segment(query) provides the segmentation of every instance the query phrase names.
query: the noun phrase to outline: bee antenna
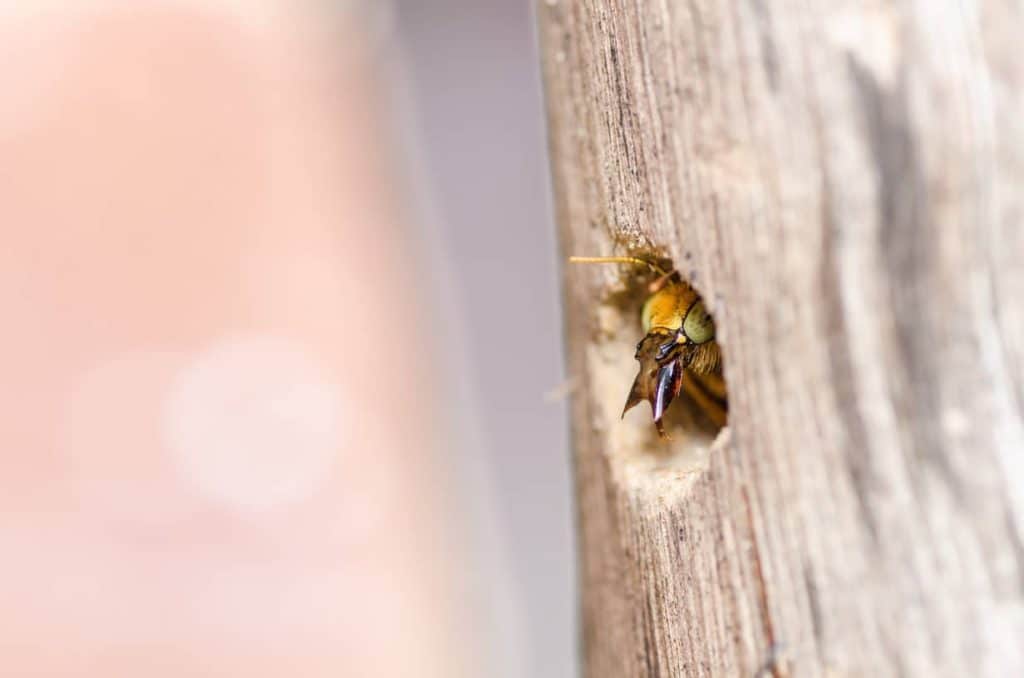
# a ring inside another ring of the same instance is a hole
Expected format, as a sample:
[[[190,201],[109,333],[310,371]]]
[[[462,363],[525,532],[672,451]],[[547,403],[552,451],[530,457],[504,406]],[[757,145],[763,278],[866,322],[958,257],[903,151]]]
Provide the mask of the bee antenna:
[[[629,256],[588,257],[571,256],[568,259],[570,263],[617,263],[641,265],[646,266],[659,275],[665,277],[671,274],[659,266],[650,261],[639,257]]]

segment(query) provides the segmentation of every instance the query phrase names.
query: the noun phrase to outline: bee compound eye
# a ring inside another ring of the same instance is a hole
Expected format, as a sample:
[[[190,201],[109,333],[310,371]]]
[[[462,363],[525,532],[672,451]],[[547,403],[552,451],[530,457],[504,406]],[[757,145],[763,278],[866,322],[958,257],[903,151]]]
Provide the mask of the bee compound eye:
[[[703,301],[698,300],[689,308],[683,321],[682,328],[683,332],[688,339],[695,344],[700,344],[713,340],[715,335],[715,329],[713,320],[704,305]]]

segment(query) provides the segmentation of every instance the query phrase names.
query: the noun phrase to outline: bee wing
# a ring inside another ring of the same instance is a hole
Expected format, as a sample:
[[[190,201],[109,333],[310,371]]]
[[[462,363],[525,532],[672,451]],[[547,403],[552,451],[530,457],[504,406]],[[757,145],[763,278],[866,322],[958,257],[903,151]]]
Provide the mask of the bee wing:
[[[654,419],[656,424],[660,424],[663,415],[671,402],[679,393],[682,383],[683,369],[679,359],[670,362],[658,370],[655,391],[650,399]]]

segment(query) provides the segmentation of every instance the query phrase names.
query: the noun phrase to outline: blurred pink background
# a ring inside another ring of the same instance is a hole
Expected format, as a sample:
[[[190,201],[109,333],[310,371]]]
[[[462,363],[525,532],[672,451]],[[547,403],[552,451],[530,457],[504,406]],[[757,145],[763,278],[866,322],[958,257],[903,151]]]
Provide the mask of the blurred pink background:
[[[0,7],[0,189],[0,311],[5,319],[0,355],[0,674],[9,675],[567,676],[575,672],[574,584],[564,404],[543,398],[562,382],[555,249],[549,215],[538,71],[529,3],[409,2],[396,3],[50,2]]]

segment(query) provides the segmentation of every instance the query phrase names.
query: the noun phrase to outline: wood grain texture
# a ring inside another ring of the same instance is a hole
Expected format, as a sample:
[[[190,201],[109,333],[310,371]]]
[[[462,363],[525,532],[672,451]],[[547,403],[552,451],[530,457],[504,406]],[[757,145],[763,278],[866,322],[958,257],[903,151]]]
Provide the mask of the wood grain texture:
[[[585,667],[588,678],[648,676],[1024,676],[1024,190],[1024,60],[1018,55],[1024,8],[1007,0],[839,3],[750,0],[541,0],[538,10],[557,210],[563,254],[666,253],[703,294],[716,319],[730,392],[730,425],[714,443],[683,435],[661,446],[641,413],[617,420],[634,371],[631,347],[639,337],[629,270],[580,266],[566,271],[565,294],[569,371],[577,384],[572,409],[581,545]]]

